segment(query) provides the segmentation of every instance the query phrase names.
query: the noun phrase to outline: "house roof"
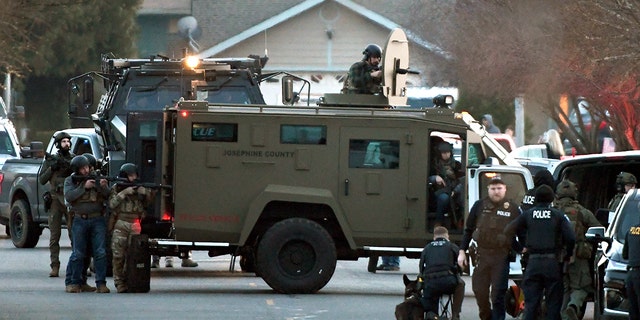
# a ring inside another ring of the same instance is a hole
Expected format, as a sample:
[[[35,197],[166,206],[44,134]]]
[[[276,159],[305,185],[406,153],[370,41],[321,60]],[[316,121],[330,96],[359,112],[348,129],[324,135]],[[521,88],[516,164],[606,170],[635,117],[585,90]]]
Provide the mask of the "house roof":
[[[228,1],[190,0],[191,13],[197,20],[200,26],[205,26],[207,30],[198,41],[202,44],[216,44],[201,51],[199,55],[203,57],[209,57],[221,52],[261,32],[286,21],[326,2],[334,2],[389,30],[396,28],[403,28],[409,40],[415,44],[444,58],[450,59],[451,55],[440,47],[428,40],[421,37],[417,31],[410,28],[415,24],[410,21],[411,12],[415,10],[426,10],[425,4],[411,0],[394,0],[392,6],[388,0],[270,0]],[[146,0],[141,9],[140,14],[167,14],[162,9],[166,0]],[[182,5],[173,5],[185,9],[185,1],[173,1]]]

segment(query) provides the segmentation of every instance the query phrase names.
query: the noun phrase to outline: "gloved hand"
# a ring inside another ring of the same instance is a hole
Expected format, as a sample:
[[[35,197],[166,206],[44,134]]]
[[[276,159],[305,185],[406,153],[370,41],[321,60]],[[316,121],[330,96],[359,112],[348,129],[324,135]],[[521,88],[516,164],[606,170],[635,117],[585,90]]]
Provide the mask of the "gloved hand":
[[[119,195],[122,195],[123,197],[128,195],[132,195],[135,194],[136,190],[135,191],[134,187],[128,187],[121,191],[120,191]]]
[[[147,193],[147,189],[141,186],[137,188],[137,193],[141,195],[146,195]]]

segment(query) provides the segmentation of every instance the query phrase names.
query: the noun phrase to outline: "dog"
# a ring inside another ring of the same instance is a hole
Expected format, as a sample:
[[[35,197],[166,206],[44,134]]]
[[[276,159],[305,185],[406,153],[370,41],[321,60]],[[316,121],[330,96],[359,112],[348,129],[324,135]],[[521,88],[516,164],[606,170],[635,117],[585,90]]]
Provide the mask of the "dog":
[[[395,315],[396,319],[401,320],[424,320],[424,310],[421,303],[421,297],[422,297],[419,285],[418,279],[414,280],[409,279],[405,273],[403,276],[403,281],[405,286],[404,301],[396,306],[395,311]]]

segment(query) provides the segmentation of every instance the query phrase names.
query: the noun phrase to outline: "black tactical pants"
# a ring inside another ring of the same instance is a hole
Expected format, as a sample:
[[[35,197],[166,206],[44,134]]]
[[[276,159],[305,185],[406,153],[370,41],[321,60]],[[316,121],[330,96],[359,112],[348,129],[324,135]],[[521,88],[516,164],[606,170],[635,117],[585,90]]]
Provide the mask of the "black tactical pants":
[[[506,251],[490,250],[483,250],[479,247],[478,260],[478,266],[473,270],[472,281],[472,287],[479,310],[479,318],[483,320],[493,319],[494,320],[501,320],[505,319],[506,312],[505,307],[505,296],[508,285],[509,263]]]
[[[546,304],[547,308],[546,319],[561,319],[560,313],[562,304],[563,291],[562,272],[561,266],[554,254],[544,255],[540,255],[530,254],[522,285],[524,291],[525,301],[525,320],[530,319],[537,319],[537,314],[536,310],[538,310],[544,294],[546,295]]]

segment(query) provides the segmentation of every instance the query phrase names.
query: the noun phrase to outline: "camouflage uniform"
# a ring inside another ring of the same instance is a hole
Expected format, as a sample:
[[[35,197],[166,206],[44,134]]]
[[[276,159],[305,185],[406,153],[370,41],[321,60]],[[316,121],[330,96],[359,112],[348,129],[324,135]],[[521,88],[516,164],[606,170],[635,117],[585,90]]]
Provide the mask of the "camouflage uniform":
[[[370,72],[375,71],[379,68],[370,64],[365,61],[360,61],[353,64],[350,68],[341,93],[360,94],[374,94],[380,92],[380,87],[381,79],[372,77]]]
[[[64,202],[64,181],[71,173],[70,162],[74,155],[67,150],[59,150],[57,154],[44,161],[38,177],[39,182],[42,186],[50,182],[51,205],[48,218],[48,226],[50,230],[50,239],[49,243],[50,255],[51,277],[57,277],[60,264],[59,255],[60,249],[59,242],[61,235],[62,217],[65,216],[68,225],[67,228],[69,237],[71,240],[71,228],[70,223],[71,219],[68,214],[67,208]]]
[[[575,232],[576,238],[576,243],[573,255],[573,262],[569,264],[564,279],[563,316],[562,314],[563,319],[576,319],[579,312],[584,303],[588,294],[594,291],[591,273],[591,262],[593,251],[592,245],[586,241],[584,234],[589,227],[601,226],[593,213],[579,204],[575,199],[577,196],[577,189],[574,183],[568,180],[564,180],[558,184],[557,191],[557,195],[558,199],[554,201],[554,206],[565,213],[566,217],[570,220]]]
[[[109,225],[109,231],[113,231],[111,243],[113,256],[112,262],[114,282],[119,293],[127,291],[127,276],[124,267],[129,244],[130,235],[141,233],[141,226],[140,222],[145,213],[145,207],[151,203],[152,195],[151,190],[140,187],[134,189],[134,187],[126,187],[116,184],[112,188],[109,198],[109,206],[112,210]]]

